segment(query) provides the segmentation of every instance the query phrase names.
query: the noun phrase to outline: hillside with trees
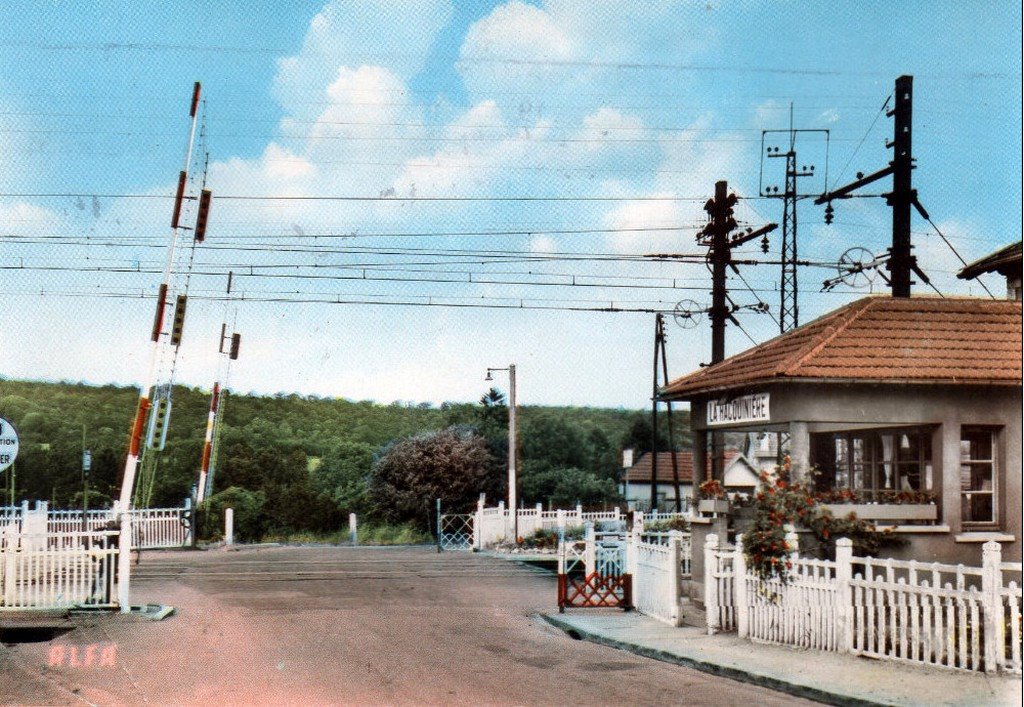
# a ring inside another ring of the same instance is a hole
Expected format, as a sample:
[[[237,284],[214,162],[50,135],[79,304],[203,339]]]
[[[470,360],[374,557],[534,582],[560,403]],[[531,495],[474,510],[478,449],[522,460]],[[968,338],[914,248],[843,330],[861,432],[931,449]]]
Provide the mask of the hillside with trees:
[[[504,497],[507,480],[508,410],[502,393],[492,389],[477,403],[445,403],[439,406],[399,402],[389,404],[295,395],[228,394],[223,400],[212,508],[239,504],[240,534],[256,538],[268,533],[320,532],[341,528],[349,511],[388,523],[428,524],[430,503],[439,496],[449,509],[468,510],[482,491],[494,502]],[[81,449],[92,450],[89,507],[105,507],[117,496],[138,389],[131,387],[0,380],[0,415],[15,424],[23,441],[15,469],[14,500],[48,500],[55,509],[82,506]],[[616,502],[622,448],[649,449],[652,441],[647,411],[570,407],[519,406],[520,496],[526,504],[599,506]],[[174,389],[172,418],[164,451],[147,451],[156,469],[148,506],[180,506],[197,479],[209,402],[209,392],[180,386]],[[10,502],[11,469],[0,480],[1,505]],[[677,420],[676,429],[688,429],[684,412]]]

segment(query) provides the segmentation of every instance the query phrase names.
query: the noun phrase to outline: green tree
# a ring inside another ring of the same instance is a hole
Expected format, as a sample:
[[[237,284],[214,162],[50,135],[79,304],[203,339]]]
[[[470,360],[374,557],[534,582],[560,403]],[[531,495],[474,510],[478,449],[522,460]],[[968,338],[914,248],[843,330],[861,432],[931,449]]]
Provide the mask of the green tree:
[[[398,523],[412,521],[431,530],[435,499],[441,498],[444,508],[462,510],[470,508],[481,492],[498,487],[493,474],[493,465],[486,442],[481,436],[465,428],[451,427],[443,430],[402,439],[386,448],[373,467],[369,489],[369,496],[375,516],[385,521]]]
[[[363,513],[367,508],[367,490],[372,467],[375,448],[363,442],[344,440],[334,445],[313,469],[312,474],[314,488],[319,492],[327,494],[341,511]]]

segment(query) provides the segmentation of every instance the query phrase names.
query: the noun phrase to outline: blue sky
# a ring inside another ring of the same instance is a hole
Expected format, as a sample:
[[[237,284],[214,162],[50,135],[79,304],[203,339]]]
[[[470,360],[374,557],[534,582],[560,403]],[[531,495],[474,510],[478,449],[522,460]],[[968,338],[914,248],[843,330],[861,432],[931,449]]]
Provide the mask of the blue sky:
[[[716,180],[725,179],[742,198],[737,217],[751,226],[782,219],[780,202],[757,198],[760,179],[780,183],[780,160],[761,161],[761,130],[787,127],[791,101],[797,128],[829,129],[828,182],[831,187],[886,165],[892,126],[880,110],[898,74],[914,75],[915,185],[936,226],[968,262],[1021,237],[1021,8],[1012,2],[880,2],[390,2],[262,3],[240,12],[237,3],[7,3],[0,9],[0,265],[5,265],[0,317],[0,376],[133,383],[145,377],[153,302],[169,240],[170,199],[188,135],[187,110],[192,81],[203,81],[203,118],[189,192],[196,193],[207,153],[206,184],[215,195],[206,245],[178,248],[172,289],[191,294],[185,339],[174,367],[176,380],[208,388],[220,363],[215,347],[221,320],[234,317],[245,343],[230,384],[241,391],[310,393],[382,401],[475,400],[485,388],[483,369],[517,362],[522,403],[643,407],[649,398],[652,314],[465,307],[471,304],[671,310],[683,298],[709,305],[707,270],[699,263],[637,262],[636,256],[654,252],[700,254],[693,238]],[[890,212],[880,198],[837,203],[835,224],[824,226],[822,208],[800,204],[799,256],[825,265],[854,245],[881,253],[890,240]],[[742,311],[728,333],[727,352],[736,353],[776,334],[778,266],[747,265],[733,285],[737,304],[769,303],[772,315]],[[914,217],[914,250],[940,292],[986,296],[953,276],[960,262],[928,223]],[[800,271],[802,322],[870,292],[870,288],[818,292],[830,269],[810,266]],[[710,357],[707,320],[694,330],[669,326],[669,373],[680,376]],[[807,135],[796,147],[819,175],[803,182],[810,193],[825,187],[823,141]],[[235,270],[236,303],[219,302],[228,270]],[[777,259],[780,240],[775,233],[767,256],[752,246],[746,258]],[[160,376],[170,376],[171,354],[161,356]]]

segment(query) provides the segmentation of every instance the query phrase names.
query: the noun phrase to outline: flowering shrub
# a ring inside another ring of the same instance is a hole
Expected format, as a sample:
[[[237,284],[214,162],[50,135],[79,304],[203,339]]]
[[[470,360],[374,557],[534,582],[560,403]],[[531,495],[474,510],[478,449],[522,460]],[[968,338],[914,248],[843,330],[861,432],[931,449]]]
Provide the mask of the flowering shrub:
[[[868,555],[876,554],[879,547],[896,541],[891,530],[878,532],[873,523],[859,519],[853,512],[842,518],[834,517],[831,512],[819,506],[815,491],[810,485],[790,482],[791,462],[788,455],[773,475],[761,473],[763,488],[754,495],[752,523],[743,537],[744,552],[749,566],[762,581],[776,576],[785,582],[792,567],[785,538],[787,525],[809,527],[818,542],[810,544],[805,541],[800,551],[819,557],[834,556],[834,541],[841,536],[851,539],[855,554]]]
[[[815,498],[819,503],[838,504],[853,504],[876,503],[900,505],[911,504],[936,504],[936,495],[926,491],[909,491],[887,490],[880,491],[874,499],[861,492],[850,489],[830,489],[823,491],[819,491],[815,494]]]
[[[698,486],[697,495],[698,499],[705,500],[726,500],[728,496],[720,481],[714,479],[710,479],[703,482]]]

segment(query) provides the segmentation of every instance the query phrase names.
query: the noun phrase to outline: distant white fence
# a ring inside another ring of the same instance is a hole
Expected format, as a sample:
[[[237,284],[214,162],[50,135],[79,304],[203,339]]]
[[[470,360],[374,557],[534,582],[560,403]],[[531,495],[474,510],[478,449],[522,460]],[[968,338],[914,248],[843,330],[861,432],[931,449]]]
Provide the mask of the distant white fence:
[[[514,522],[503,502],[494,507],[485,507],[483,502],[479,502],[473,517],[473,533],[472,548],[487,549],[505,541],[511,541],[514,535],[525,538],[543,530],[548,532],[582,527],[587,523],[625,523],[627,515],[618,508],[607,511],[584,512],[581,506],[570,509],[544,510],[542,505],[538,504],[533,508],[517,509]],[[656,511],[645,513],[635,512],[634,517],[647,524],[679,517],[688,518],[689,514],[660,512]]]
[[[22,534],[8,528],[0,537],[0,610],[65,609],[77,606],[116,607],[123,596],[118,582],[121,532],[116,530],[105,531]]]
[[[983,547],[981,568],[852,556],[852,543],[846,538],[838,540],[835,562],[798,557],[796,534],[786,536],[791,567],[786,581],[775,578],[764,581],[748,570],[741,543],[736,547],[719,546],[718,537],[709,535],[705,549],[705,598],[709,633],[735,629],[739,636],[758,641],[867,656],[878,659],[964,670],[1021,674],[1021,563],[1002,563],[1000,544],[988,541]]]

